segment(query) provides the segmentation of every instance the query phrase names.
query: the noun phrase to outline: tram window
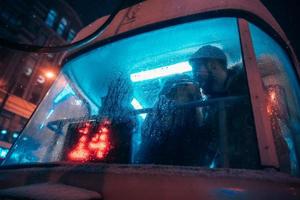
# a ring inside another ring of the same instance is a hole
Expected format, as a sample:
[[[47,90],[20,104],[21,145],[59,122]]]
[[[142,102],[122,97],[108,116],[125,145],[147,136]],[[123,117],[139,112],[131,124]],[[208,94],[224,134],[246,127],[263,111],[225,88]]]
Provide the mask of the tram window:
[[[156,164],[215,167],[247,168],[259,169],[259,155],[246,78],[242,60],[237,22],[236,18],[217,18],[180,24],[136,35],[113,42],[88,51],[69,61],[63,68],[60,76],[41,104],[6,160],[5,164],[29,162],[50,162],[62,160],[80,161],[82,162],[97,161],[114,163],[149,164]]]
[[[283,49],[270,37],[254,25],[250,25],[251,32],[257,63],[259,69],[267,100],[267,113],[272,126],[272,130],[274,138],[281,171],[288,172],[294,174],[299,174],[300,136],[299,137],[300,129],[300,118],[299,114],[300,106],[300,91],[299,84],[296,78],[291,62]]]

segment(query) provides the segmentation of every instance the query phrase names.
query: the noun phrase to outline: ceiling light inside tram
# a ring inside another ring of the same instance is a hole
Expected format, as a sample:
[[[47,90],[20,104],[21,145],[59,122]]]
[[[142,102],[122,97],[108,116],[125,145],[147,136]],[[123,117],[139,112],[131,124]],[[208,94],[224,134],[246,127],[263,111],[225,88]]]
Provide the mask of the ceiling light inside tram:
[[[131,74],[130,77],[132,82],[137,82],[154,79],[172,75],[177,74],[179,74],[192,71],[192,67],[190,66],[188,62],[181,62],[176,64],[175,64],[158,68]]]

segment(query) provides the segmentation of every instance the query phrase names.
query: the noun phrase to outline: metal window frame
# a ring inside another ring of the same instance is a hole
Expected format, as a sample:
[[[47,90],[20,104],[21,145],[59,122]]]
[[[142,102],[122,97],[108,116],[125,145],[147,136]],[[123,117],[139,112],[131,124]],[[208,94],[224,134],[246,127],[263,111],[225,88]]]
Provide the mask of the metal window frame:
[[[260,156],[261,164],[264,167],[280,168],[279,163],[277,153],[276,154],[275,142],[272,131],[271,124],[270,120],[268,119],[266,105],[266,100],[262,81],[257,64],[256,60],[256,56],[254,51],[248,22],[242,18],[238,18],[238,27],[241,45],[242,55],[243,60],[246,71],[251,101],[256,130],[258,144]]]
[[[261,162],[261,166],[268,167],[279,168],[279,164],[275,146],[274,138],[272,133],[271,124],[268,119],[266,109],[261,109],[266,107],[265,96],[262,84],[257,84],[261,82],[261,80],[257,65],[254,51],[249,28],[248,23],[246,20],[237,16],[230,16],[237,19],[238,21],[237,27],[239,31],[239,35],[241,46],[242,56],[247,74],[248,83],[249,87],[252,106],[258,143]],[[63,65],[73,58],[88,51],[99,47],[108,43],[116,41],[129,36],[132,36],[141,32],[145,32],[148,30],[154,30],[158,27],[170,25],[169,22],[164,22],[162,23],[147,27],[143,27],[137,30],[133,30],[120,35],[109,38],[91,45],[86,48],[84,48],[79,51],[67,56],[62,62],[61,65]],[[209,19],[214,17],[214,15],[208,17],[204,15],[203,18],[197,16],[191,18],[191,22],[195,20],[195,18],[200,19]],[[174,18],[174,23],[177,24],[179,20]],[[192,16],[184,17],[182,19],[188,19]],[[222,18],[222,15],[218,16]],[[250,84],[255,82],[256,84]],[[184,21],[179,21],[182,23]]]

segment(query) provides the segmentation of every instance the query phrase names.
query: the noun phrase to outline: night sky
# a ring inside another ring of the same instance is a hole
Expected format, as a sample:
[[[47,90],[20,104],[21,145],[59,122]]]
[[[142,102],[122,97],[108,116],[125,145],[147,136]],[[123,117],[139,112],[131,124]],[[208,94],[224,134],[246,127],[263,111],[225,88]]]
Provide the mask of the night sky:
[[[86,25],[92,22],[96,19],[102,16],[104,16],[110,13],[119,5],[121,1],[119,0],[84,0],[84,4],[82,0],[66,0],[79,14],[83,23]],[[130,5],[143,1],[141,0],[126,0],[128,3],[125,5]]]
[[[300,16],[300,1],[298,0],[262,0],[262,1],[272,14],[281,26],[284,31],[289,39],[296,53],[299,61],[300,57],[300,26],[299,28],[300,22],[299,24]]]

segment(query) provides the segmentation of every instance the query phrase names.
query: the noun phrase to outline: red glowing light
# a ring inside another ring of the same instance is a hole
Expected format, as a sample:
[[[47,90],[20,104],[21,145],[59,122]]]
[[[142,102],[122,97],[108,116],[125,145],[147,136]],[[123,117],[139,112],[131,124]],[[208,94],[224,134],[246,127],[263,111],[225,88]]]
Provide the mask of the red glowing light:
[[[85,144],[80,142],[79,144],[78,142],[78,148],[84,148],[85,146]]]
[[[100,139],[102,141],[106,141],[108,139],[108,135],[106,134],[101,134]]]
[[[99,139],[99,134],[94,134],[96,135],[92,138],[92,142],[97,142]]]
[[[97,151],[96,157],[99,159],[103,159],[104,157],[104,153],[100,151],[98,153]]]
[[[85,143],[87,140],[87,136],[83,136],[78,140],[82,143]]]
[[[78,131],[80,133],[87,135],[89,133],[89,129],[91,125],[90,123],[84,123],[84,127],[79,128]]]
[[[278,95],[275,89],[277,88],[269,88],[268,92],[267,107],[267,114],[270,116],[275,116],[277,112],[278,108],[279,104],[278,106]]]
[[[108,128],[104,127],[100,127],[102,128],[100,129],[102,133],[107,133],[108,132]]]
[[[79,129],[79,133],[81,133],[85,134],[85,135],[89,133],[89,132],[88,128],[81,128],[83,129]]]
[[[94,150],[98,149],[98,145],[99,147],[98,143],[91,142],[90,144],[89,142],[89,148],[90,150]]]
[[[69,155],[69,159],[75,161],[84,161],[88,160],[89,155],[89,151],[85,149],[81,148],[76,148],[76,149],[70,152]]]
[[[271,105],[267,105],[267,112],[270,116],[272,113],[272,109]]]
[[[270,94],[271,101],[274,102],[276,99],[276,95],[275,91],[271,91]]]
[[[71,160],[76,161],[86,161],[96,159],[104,159],[107,155],[110,149],[111,149],[111,145],[109,139],[109,126],[111,122],[106,119],[100,123],[97,129],[98,130],[96,133],[92,133],[91,130],[91,124],[89,123],[84,123],[84,127],[77,129],[80,136],[78,141],[73,150],[68,154],[68,158]],[[88,137],[90,133],[95,134],[91,137]]]
[[[101,150],[105,150],[106,146],[107,147],[106,143],[102,142],[100,142],[99,145],[99,149]]]

